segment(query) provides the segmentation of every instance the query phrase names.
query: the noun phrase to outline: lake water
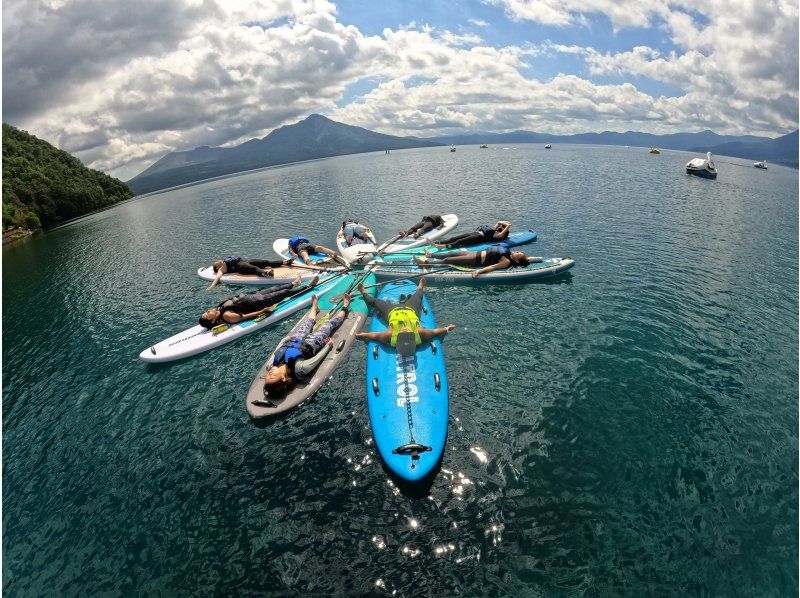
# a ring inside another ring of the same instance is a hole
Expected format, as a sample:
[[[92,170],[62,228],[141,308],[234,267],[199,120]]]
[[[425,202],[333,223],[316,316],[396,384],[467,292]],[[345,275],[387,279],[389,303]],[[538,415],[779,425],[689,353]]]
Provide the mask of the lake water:
[[[519,145],[512,149],[440,148],[351,156],[267,170],[137,199],[3,250],[3,588],[13,596],[195,595],[600,596],[794,596],[798,580],[798,172],[778,166],[756,171],[749,162],[719,157],[717,182],[684,175],[688,154],[668,151],[654,157],[641,148]],[[412,494],[393,485],[374,449],[366,406],[365,347],[359,343],[328,386],[287,418],[259,428],[245,414],[244,397],[254,374],[292,321],[183,362],[149,367],[136,359],[140,350],[195,323],[200,311],[239,289],[204,290],[195,269],[227,254],[269,258],[274,238],[300,232],[332,247],[343,216],[357,217],[384,239],[423,214],[454,212],[462,218],[457,232],[502,218],[541,235],[528,254],[575,258],[572,273],[551,284],[432,288],[428,295],[438,321],[459,326],[444,342],[450,388],[450,433],[441,469],[429,487]]]

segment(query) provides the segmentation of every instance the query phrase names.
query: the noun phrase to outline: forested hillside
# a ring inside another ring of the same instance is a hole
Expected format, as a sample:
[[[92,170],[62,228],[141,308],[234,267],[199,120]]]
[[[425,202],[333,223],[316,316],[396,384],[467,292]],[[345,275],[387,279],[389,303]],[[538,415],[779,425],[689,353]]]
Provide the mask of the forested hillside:
[[[3,127],[2,158],[2,221],[4,230],[18,226],[30,229],[47,228],[66,220],[112,204],[132,196],[131,190],[122,182],[101,172],[87,168],[75,157],[26,132],[4,123]]]

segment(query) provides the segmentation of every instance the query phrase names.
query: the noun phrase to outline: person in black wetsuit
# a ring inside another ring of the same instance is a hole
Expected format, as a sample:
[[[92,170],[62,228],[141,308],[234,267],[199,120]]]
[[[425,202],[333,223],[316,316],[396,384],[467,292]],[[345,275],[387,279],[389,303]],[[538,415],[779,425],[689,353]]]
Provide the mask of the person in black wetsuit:
[[[472,272],[472,278],[476,278],[482,274],[514,267],[524,267],[536,261],[542,262],[542,258],[536,258],[530,257],[519,251],[513,251],[503,246],[491,246],[485,250],[479,251],[461,251],[432,254],[426,249],[425,258],[414,256],[414,260],[417,264],[433,266],[440,264],[445,264],[470,267],[475,266],[484,266]]]
[[[278,259],[272,260],[244,259],[240,257],[227,257],[227,258],[215,260],[212,267],[216,275],[214,279],[208,288],[210,289],[216,285],[224,274],[232,274],[234,273],[267,277],[273,276],[273,268],[290,265],[291,260],[284,260]]]
[[[499,221],[492,227],[485,225],[481,226],[472,232],[459,234],[439,241],[431,241],[431,244],[438,248],[448,248],[465,247],[472,245],[483,243],[494,243],[499,242],[508,237],[511,226],[511,222],[507,221]]]
[[[299,274],[291,284],[285,284],[267,288],[251,293],[238,295],[224,300],[215,307],[205,311],[199,319],[199,324],[208,330],[222,323],[232,324],[256,318],[273,310],[273,306],[283,300],[305,292],[316,285],[318,281],[317,276],[307,285],[300,288],[301,278]]]
[[[421,221],[404,231],[399,231],[399,237],[404,238],[410,236],[416,239],[436,228],[442,228],[445,223],[441,215],[429,215],[422,218]]]
[[[314,331],[319,311],[317,295],[313,298],[311,310],[303,319],[294,333],[285,339],[274,353],[272,365],[266,373],[264,384],[265,399],[263,406],[272,407],[276,405],[268,400],[268,396],[274,397],[285,394],[297,381],[295,370],[296,362],[300,359],[309,359],[320,352],[334,332],[346,319],[350,303],[350,294],[345,294],[342,300],[343,308],[321,325],[318,330]],[[261,406],[260,401],[254,404]]]

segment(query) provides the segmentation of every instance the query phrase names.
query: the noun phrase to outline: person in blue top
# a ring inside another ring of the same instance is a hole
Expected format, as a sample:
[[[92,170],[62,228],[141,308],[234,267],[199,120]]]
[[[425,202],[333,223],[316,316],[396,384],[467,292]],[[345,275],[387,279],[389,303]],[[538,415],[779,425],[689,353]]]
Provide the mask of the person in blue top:
[[[313,298],[311,310],[303,319],[293,334],[285,338],[273,355],[273,362],[266,374],[264,381],[265,397],[271,396],[275,397],[285,394],[297,381],[295,367],[298,360],[307,360],[320,352],[335,331],[344,321],[347,316],[351,300],[350,295],[346,293],[342,299],[343,308],[321,325],[318,329],[314,330],[319,312],[317,294]],[[271,401],[265,401],[265,406],[275,406]]]
[[[289,239],[288,245],[288,249],[292,259],[299,259],[305,264],[310,265],[311,263],[309,256],[310,253],[316,253],[328,255],[334,260],[341,263],[346,263],[338,253],[321,245],[311,243],[308,238],[301,236],[294,236]]]
[[[498,221],[493,227],[486,225],[479,226],[475,231],[461,234],[437,241],[430,241],[430,244],[438,248],[450,248],[465,247],[472,245],[483,243],[497,243],[507,238],[509,234],[511,226],[511,221]]]
[[[214,279],[207,289],[209,289],[215,286],[224,274],[234,274],[255,275],[265,277],[271,277],[274,275],[273,268],[290,265],[290,260],[282,260],[278,259],[274,260],[247,259],[239,257],[225,257],[227,258],[215,260],[212,267],[216,274]]]
[[[519,251],[512,251],[506,247],[498,245],[479,251],[458,251],[433,254],[426,250],[424,259],[414,255],[414,261],[418,264],[432,266],[443,264],[470,267],[482,266],[471,273],[472,278],[476,278],[482,274],[514,267],[525,267],[534,262],[541,262],[542,258],[530,257]]]

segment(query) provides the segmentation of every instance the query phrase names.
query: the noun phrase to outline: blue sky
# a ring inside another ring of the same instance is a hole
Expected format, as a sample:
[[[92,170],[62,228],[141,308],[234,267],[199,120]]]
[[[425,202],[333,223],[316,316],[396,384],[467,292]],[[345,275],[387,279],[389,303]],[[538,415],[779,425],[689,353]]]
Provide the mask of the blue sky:
[[[3,4],[3,119],[76,154],[85,164],[123,178],[132,177],[165,154],[200,146],[232,146],[315,113],[388,134],[426,136],[461,132],[526,130],[558,134],[611,130],[669,133],[710,129],[725,134],[781,135],[798,128],[798,0],[591,0],[465,0],[364,2],[353,0],[149,0],[134,11],[127,4],[90,0],[6,0]]]

